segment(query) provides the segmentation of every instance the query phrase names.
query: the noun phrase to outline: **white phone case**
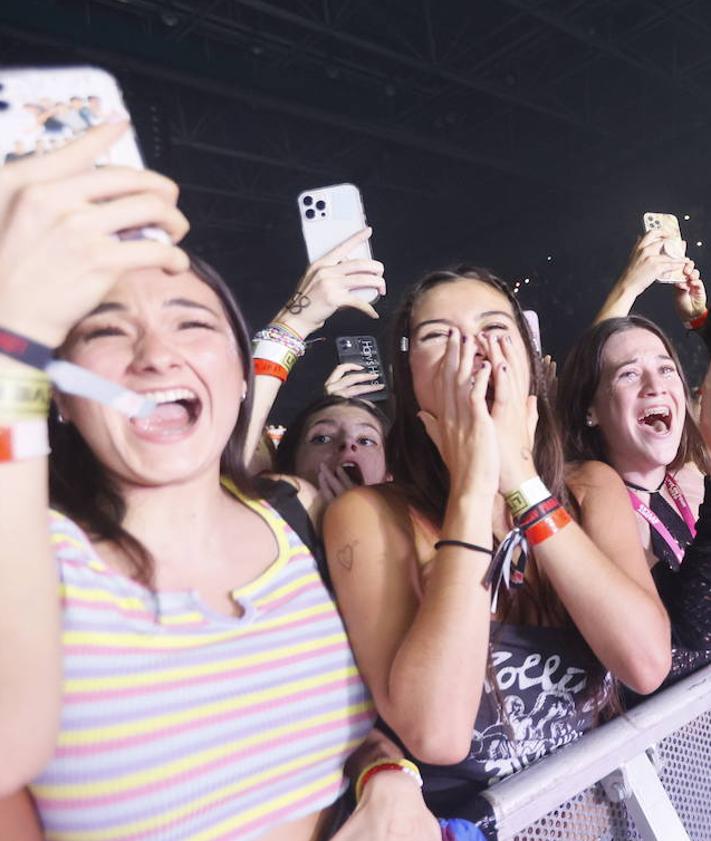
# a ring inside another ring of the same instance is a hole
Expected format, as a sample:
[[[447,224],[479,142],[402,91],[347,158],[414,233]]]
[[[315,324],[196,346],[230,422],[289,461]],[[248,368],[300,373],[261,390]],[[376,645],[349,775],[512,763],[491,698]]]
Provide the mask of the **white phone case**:
[[[683,259],[685,255],[686,245],[682,237],[678,220],[676,216],[672,214],[655,212],[646,212],[643,216],[643,224],[645,232],[654,230],[659,231],[664,238],[661,248],[662,253],[674,258]],[[678,269],[672,276],[665,278],[657,278],[656,281],[660,283],[676,283],[684,281],[683,269]]]
[[[309,263],[313,263],[351,236],[367,226],[363,204],[359,190],[354,184],[344,183],[303,191],[298,197],[299,212]],[[348,257],[354,259],[373,259],[369,241],[365,241],[356,246]],[[374,303],[379,297],[378,291],[371,287],[362,287],[352,291],[370,303]]]
[[[130,119],[118,84],[112,75],[100,68],[89,66],[0,69],[0,143],[0,166],[31,155],[45,154],[71,142],[90,128],[108,122],[125,121]],[[96,161],[96,166],[117,165],[142,169],[144,164],[134,132],[130,127],[105,154]],[[144,236],[169,242],[168,234],[158,228],[145,228],[138,231],[116,232],[119,237],[129,239]]]
[[[108,72],[96,67],[76,67],[0,69],[0,98],[6,105],[0,112],[0,162],[4,163],[33,154],[41,154],[64,145],[92,126],[112,121],[129,119],[118,84]],[[142,168],[143,164],[136,140],[131,131],[127,131],[109,151],[106,158],[96,163],[110,163]]]

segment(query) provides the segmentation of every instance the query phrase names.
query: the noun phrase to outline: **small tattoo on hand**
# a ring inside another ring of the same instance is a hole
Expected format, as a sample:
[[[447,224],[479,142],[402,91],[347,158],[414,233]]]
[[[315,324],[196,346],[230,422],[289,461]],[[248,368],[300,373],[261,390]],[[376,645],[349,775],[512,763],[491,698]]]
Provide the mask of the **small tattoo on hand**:
[[[337,552],[336,557],[339,564],[343,566],[346,570],[350,571],[353,565],[354,557],[354,549],[358,542],[359,541],[355,541],[351,544],[348,544]]]
[[[306,295],[298,292],[286,303],[286,309],[291,313],[295,315],[301,314],[311,303],[310,298]]]

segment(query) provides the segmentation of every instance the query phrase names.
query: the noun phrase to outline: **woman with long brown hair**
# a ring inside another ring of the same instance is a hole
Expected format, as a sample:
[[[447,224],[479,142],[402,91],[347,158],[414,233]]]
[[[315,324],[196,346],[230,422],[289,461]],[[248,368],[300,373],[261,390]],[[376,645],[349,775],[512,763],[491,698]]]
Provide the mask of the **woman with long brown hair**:
[[[590,327],[580,338],[568,356],[558,384],[558,403],[567,457],[583,466],[593,460],[609,464],[624,480],[637,523],[640,542],[661,597],[670,612],[676,642],[670,679],[676,679],[709,661],[711,640],[711,617],[707,616],[706,588],[700,585],[708,565],[707,553],[698,543],[687,553],[687,547],[696,536],[699,507],[704,495],[704,477],[710,466],[708,451],[692,413],[690,393],[680,362],[671,341],[656,324],[636,314],[605,319]]]
[[[249,335],[236,303],[216,273],[174,246],[187,231],[173,182],[153,173],[93,165],[127,126],[107,124],[53,154],[10,164],[0,171],[0,587],[3,597],[0,687],[0,834],[21,841],[44,834],[48,841],[217,838],[310,841],[323,837],[335,803],[346,787],[345,762],[372,729],[372,703],[357,671],[341,619],[303,541],[273,507],[258,497],[244,464],[253,377]],[[366,787],[358,809],[337,833],[339,841],[394,838],[406,824],[408,836],[428,841],[440,835],[397,752],[393,761],[375,739],[376,776]],[[80,382],[102,383],[103,394],[51,394],[46,367],[54,357],[83,371]],[[117,388],[150,410],[129,417],[102,401]],[[164,229],[168,241],[121,239],[115,233],[151,225]],[[318,494],[302,481],[298,499],[310,510]],[[31,791],[41,827],[35,819],[24,786]]]
[[[474,796],[491,781],[512,772],[576,738],[591,725],[606,696],[605,671],[641,692],[653,691],[667,672],[670,653],[669,626],[637,542],[632,512],[625,505],[625,487],[610,468],[598,464],[568,471],[543,387],[540,367],[519,304],[503,282],[486,270],[463,266],[429,275],[412,288],[397,313],[393,339],[394,417],[389,454],[393,483],[350,491],[332,503],[326,514],[324,535],[336,594],[360,668],[374,696],[378,712],[414,758],[422,762],[426,800],[437,816],[474,818]],[[529,559],[520,551],[525,536]]]

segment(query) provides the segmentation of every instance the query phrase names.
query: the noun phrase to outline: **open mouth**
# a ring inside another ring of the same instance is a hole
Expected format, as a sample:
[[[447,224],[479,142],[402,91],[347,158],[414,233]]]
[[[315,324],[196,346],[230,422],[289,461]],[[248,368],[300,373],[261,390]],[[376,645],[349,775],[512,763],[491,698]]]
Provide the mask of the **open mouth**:
[[[641,425],[650,427],[657,433],[664,434],[669,432],[672,421],[672,413],[669,407],[661,406],[652,406],[644,410],[638,417],[637,422]]]
[[[360,466],[354,462],[348,461],[342,463],[339,465],[346,473],[353,482],[358,485],[364,485],[364,479]]]
[[[146,391],[143,396],[156,402],[156,409],[146,418],[134,419],[130,422],[138,429],[145,432],[164,434],[173,434],[182,432],[194,425],[200,416],[202,409],[202,403],[200,399],[191,389],[183,388]]]

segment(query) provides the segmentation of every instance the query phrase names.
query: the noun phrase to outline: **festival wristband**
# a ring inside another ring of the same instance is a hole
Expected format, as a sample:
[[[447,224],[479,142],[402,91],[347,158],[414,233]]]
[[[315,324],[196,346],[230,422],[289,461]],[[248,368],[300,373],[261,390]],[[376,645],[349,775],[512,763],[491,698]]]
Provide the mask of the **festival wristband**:
[[[293,349],[281,343],[271,340],[260,339],[253,346],[253,358],[258,358],[271,361],[280,365],[290,373],[299,358]]]
[[[29,372],[25,375],[3,374],[0,378],[0,420],[20,420],[35,417],[48,417],[52,391],[48,376],[42,373],[33,374]]]
[[[553,512],[525,530],[525,537],[530,546],[535,546],[543,542],[553,536],[570,523],[572,519],[564,508],[560,507]]]
[[[527,480],[517,489],[505,495],[505,500],[514,518],[518,516],[533,506],[543,501],[552,495],[538,475]]]
[[[284,366],[276,362],[266,359],[258,358],[254,358],[253,362],[255,375],[262,375],[271,376],[276,378],[283,382],[287,380],[289,372]]]
[[[708,318],[709,312],[706,307],[703,312],[698,316],[685,323],[685,327],[690,330],[697,330],[702,328],[706,323]]]
[[[375,775],[382,771],[396,771],[404,773],[410,777],[422,788],[423,782],[419,769],[413,762],[403,758],[395,760],[391,759],[385,760],[379,760],[369,765],[359,774],[355,788],[355,796],[356,802],[360,801],[364,789],[369,780]]]
[[[560,506],[559,502],[554,496],[549,496],[548,498],[526,510],[516,517],[514,519],[515,524],[520,528],[524,530],[538,520],[542,518]]]
[[[155,402],[137,393],[122,387],[75,364],[53,358],[54,351],[47,346],[0,327],[0,353],[22,363],[43,371],[60,391],[78,396],[89,398],[113,408],[129,417],[144,417],[150,415],[155,408]]]
[[[50,452],[47,423],[42,417],[17,422],[10,425],[0,425],[0,464],[28,459],[48,455]]]

